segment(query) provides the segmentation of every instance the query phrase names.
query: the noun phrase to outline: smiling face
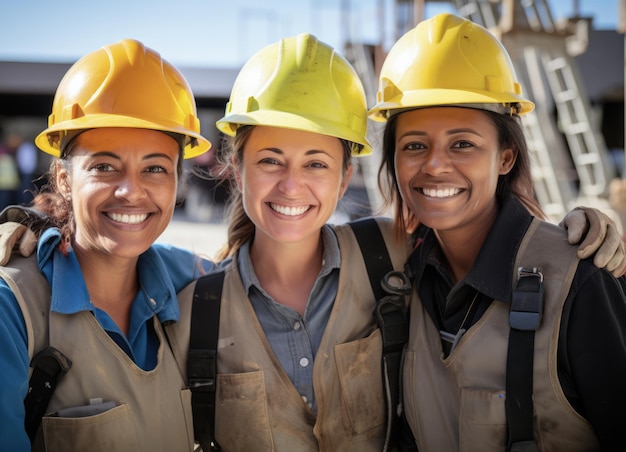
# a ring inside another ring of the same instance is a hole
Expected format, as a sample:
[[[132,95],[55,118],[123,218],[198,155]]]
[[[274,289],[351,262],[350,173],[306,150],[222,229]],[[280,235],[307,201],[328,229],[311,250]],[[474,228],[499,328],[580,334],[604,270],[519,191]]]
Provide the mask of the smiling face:
[[[178,178],[177,167],[180,149],[176,141],[164,133],[152,130],[124,128],[100,128],[86,131],[75,138],[69,159],[57,169],[57,185],[64,196],[71,199],[76,228],[73,243],[75,249],[126,257],[135,257],[147,250],[169,224],[174,211]]]
[[[438,231],[466,231],[471,235],[472,231],[488,231],[497,215],[496,188],[499,176],[509,172],[515,161],[514,152],[510,149],[500,150],[498,143],[498,132],[494,124],[485,113],[477,109],[449,107],[439,107],[412,110],[398,115],[395,137],[395,168],[398,187],[406,205],[422,223]]]
[[[329,219],[348,186],[352,172],[352,165],[344,170],[344,149],[339,139],[314,133],[280,128],[258,126],[252,130],[243,150],[243,161],[237,165],[237,184],[242,194],[243,204],[246,213],[256,227],[255,242],[267,239],[283,243],[299,242],[306,239],[319,240],[320,229]]]

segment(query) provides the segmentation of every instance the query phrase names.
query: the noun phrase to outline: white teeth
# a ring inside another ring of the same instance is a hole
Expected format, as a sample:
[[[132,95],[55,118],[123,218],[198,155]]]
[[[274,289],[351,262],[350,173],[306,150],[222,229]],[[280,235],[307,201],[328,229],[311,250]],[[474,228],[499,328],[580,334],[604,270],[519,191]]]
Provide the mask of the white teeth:
[[[134,214],[128,215],[130,214],[107,213],[108,217],[117,222],[128,224],[138,224],[144,221],[148,216],[148,214]]]
[[[457,188],[438,189],[422,188],[422,191],[426,196],[440,198],[444,198],[453,196],[461,192],[461,189]]]
[[[306,212],[309,208],[309,206],[292,207],[279,205],[279,204],[270,203],[270,207],[275,211],[281,214],[289,216],[297,216],[302,214]]]

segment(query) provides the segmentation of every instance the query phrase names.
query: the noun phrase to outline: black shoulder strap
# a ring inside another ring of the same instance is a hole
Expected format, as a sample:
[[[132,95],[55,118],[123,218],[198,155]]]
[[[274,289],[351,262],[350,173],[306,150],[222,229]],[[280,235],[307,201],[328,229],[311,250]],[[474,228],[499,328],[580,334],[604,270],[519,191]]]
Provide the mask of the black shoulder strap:
[[[381,285],[382,278],[389,272],[394,270],[384,239],[375,219],[370,217],[353,221],[349,223],[354,233],[362,253],[367,270],[371,286],[376,300],[382,299],[385,293]]]
[[[520,268],[517,282],[514,288],[509,317],[510,331],[508,346],[506,377],[506,393],[505,406],[508,432],[507,451],[514,452],[538,452],[539,450],[534,439],[533,424],[533,376],[534,342],[535,332],[540,325],[543,311],[543,276],[537,268]]]
[[[219,332],[220,309],[225,271],[220,271],[202,277],[197,281],[194,293],[191,320],[191,327],[187,366],[188,382],[192,395],[192,408],[195,437],[205,452],[221,450],[215,439],[215,409],[217,366],[217,347]]]
[[[403,296],[398,292],[389,292],[386,277],[395,271],[382,234],[375,218],[365,218],[349,223],[352,228],[362,253],[367,270],[371,286],[377,300],[375,313],[381,332],[383,345],[382,369],[386,392],[388,422],[387,441],[396,439],[401,420],[398,415],[398,409],[400,402],[400,381],[402,357],[404,346],[408,340],[408,315],[406,306]]]

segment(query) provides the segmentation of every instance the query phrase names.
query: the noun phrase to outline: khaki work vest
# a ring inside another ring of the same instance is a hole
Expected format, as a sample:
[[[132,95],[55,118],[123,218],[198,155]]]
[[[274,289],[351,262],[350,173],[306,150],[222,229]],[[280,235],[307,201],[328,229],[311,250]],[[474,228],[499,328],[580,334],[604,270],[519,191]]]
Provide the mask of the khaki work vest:
[[[375,302],[360,249],[349,226],[335,227],[341,253],[341,268],[336,299],[313,366],[314,387],[318,409],[317,418],[296,390],[273,352],[244,290],[235,260],[226,271],[221,306],[218,350],[216,407],[216,439],[224,451],[382,451],[385,439],[386,420],[381,365],[382,343],[381,334],[372,315]],[[194,282],[179,294],[182,321],[172,327],[179,331],[171,337],[175,352],[181,359],[181,369],[186,369],[191,299],[195,287]],[[408,251],[393,242],[390,222],[379,220],[394,267],[402,270]]]
[[[92,452],[193,451],[193,427],[191,409],[191,395],[178,368],[159,321],[154,316],[154,328],[160,342],[157,367],[150,371],[141,370],[112,340],[89,311],[68,315],[50,312],[50,287],[38,268],[35,255],[26,259],[13,256],[10,267],[0,268],[0,275],[14,291],[23,314],[27,332],[29,358],[48,345],[55,347],[72,361],[72,367],[59,383],[49,404],[46,416],[42,420],[42,426],[33,444],[33,450],[46,450],[50,452],[88,451]],[[61,409],[82,406],[97,398],[102,398],[103,402],[114,401],[115,407],[97,415],[85,417],[59,417],[52,415]]]
[[[404,402],[407,419],[421,451],[468,451],[485,452],[506,450],[505,381],[509,326],[509,303],[494,301],[478,322],[470,328],[450,355],[444,359],[439,333],[414,290],[411,302],[411,332],[406,354],[403,376]],[[515,267],[540,267],[544,277],[544,310],[541,324],[535,335],[535,350],[533,379],[534,427],[537,444],[541,451],[566,451],[570,452],[599,450],[599,446],[588,423],[570,406],[561,388],[557,373],[557,349],[562,309],[579,262],[576,256],[576,247],[569,245],[564,231],[556,226],[534,219],[519,248]]]

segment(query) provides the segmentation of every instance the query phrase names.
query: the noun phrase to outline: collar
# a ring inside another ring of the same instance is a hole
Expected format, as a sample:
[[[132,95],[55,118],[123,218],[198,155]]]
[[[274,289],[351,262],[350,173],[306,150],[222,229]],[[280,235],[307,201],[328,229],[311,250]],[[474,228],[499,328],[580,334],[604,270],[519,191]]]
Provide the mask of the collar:
[[[331,226],[325,224],[321,230],[323,249],[323,258],[322,267],[319,277],[327,276],[333,269],[339,269],[341,264],[340,252],[337,238],[334,233]],[[255,273],[250,257],[250,246],[253,240],[249,240],[242,245],[238,252],[237,259],[239,269],[245,290],[249,292],[250,287],[254,286],[263,293],[265,293]]]
[[[94,312],[95,308],[91,302],[79,263],[74,252],[70,249],[65,256],[59,249],[61,238],[60,231],[56,228],[50,228],[43,233],[38,242],[37,255],[39,268],[46,277],[51,287],[51,310],[64,314],[71,314],[83,311],[90,311]],[[157,315],[161,322],[179,320],[180,313],[175,290],[165,264],[156,251],[152,247],[139,256],[137,265],[139,273],[140,292],[134,303],[143,302],[143,306],[135,306],[150,315]]]
[[[503,203],[497,218],[492,227],[468,275],[454,287],[448,297],[453,297],[456,292],[465,286],[469,286],[493,299],[509,303],[511,299],[514,273],[514,264],[520,244],[533,218],[526,208],[514,197],[510,196]],[[415,247],[409,261],[418,285],[427,265],[435,266],[442,275],[444,265],[443,254],[432,230],[424,226],[420,226],[414,235]]]

